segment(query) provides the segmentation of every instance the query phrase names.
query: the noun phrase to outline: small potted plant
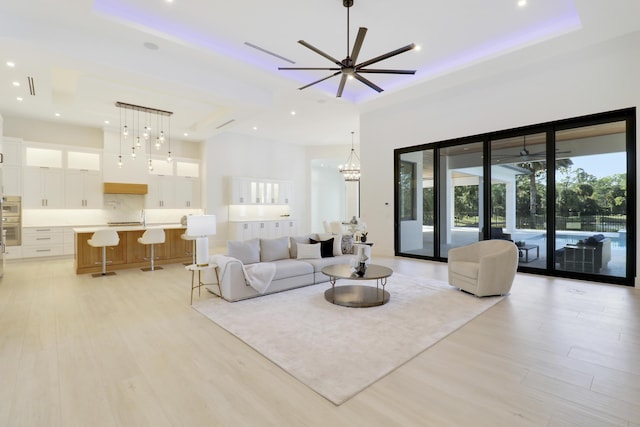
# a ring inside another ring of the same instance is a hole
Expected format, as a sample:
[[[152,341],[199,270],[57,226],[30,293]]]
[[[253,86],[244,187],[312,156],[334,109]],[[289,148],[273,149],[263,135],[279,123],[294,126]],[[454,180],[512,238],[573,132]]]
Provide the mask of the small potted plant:
[[[368,232],[364,231],[362,231],[360,237],[360,241],[363,243],[365,243],[367,239],[367,236]]]

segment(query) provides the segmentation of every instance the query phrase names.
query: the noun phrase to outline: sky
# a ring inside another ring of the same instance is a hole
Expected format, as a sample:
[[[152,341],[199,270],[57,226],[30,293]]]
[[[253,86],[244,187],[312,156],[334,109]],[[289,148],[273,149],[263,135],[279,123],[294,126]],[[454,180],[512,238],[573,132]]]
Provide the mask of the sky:
[[[586,171],[586,172],[599,178],[616,174],[626,173],[626,152],[619,152],[617,153],[600,154],[587,156],[571,157],[573,164],[573,169],[581,168]]]

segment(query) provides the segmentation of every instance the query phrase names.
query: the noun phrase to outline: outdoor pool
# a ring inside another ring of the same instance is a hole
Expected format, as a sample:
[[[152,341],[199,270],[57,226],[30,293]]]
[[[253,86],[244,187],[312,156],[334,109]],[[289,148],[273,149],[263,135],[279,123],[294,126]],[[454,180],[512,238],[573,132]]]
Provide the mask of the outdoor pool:
[[[593,235],[599,233],[573,234],[566,234],[560,233],[556,235],[556,247],[561,247],[567,244],[574,244],[578,242],[578,240],[584,240]],[[611,241],[611,245],[612,249],[617,249],[626,250],[626,233],[620,233],[620,236],[607,236]],[[546,241],[546,234],[541,234],[527,239],[527,242],[533,242],[531,243]]]

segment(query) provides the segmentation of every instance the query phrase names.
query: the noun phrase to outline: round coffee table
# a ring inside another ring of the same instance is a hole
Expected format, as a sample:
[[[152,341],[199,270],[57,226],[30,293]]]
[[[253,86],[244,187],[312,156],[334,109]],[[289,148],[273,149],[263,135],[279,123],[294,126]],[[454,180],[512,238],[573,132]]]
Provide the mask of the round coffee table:
[[[387,282],[387,278],[392,275],[393,271],[387,267],[373,264],[369,264],[363,276],[357,276],[350,265],[342,264],[325,267],[321,269],[322,273],[328,276],[332,287],[326,290],[324,295],[326,300],[334,304],[349,307],[362,308],[382,305],[389,301],[390,295],[384,288]],[[376,287],[355,284],[336,286],[337,279],[359,280],[376,280]]]

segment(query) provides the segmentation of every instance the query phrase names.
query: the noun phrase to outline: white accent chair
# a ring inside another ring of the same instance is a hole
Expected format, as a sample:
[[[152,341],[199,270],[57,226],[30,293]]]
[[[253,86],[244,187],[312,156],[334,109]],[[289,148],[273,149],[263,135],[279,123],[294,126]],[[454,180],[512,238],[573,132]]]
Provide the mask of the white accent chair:
[[[517,270],[519,257],[517,247],[513,242],[505,240],[484,240],[460,247],[450,249],[448,253],[448,277],[450,285],[480,297],[485,296],[505,295],[509,293]]]
[[[93,274],[92,277],[97,277],[110,275],[114,275],[116,272],[106,272],[106,264],[112,261],[107,261],[106,252],[106,246],[117,246],[119,243],[119,236],[116,230],[112,229],[101,229],[94,232],[91,238],[86,241],[92,247],[102,247],[102,258],[100,263],[102,264],[102,272]]]
[[[336,234],[336,235],[343,234],[344,232],[343,226],[341,221],[331,221],[330,223],[330,227],[331,233]]]
[[[155,244],[161,244],[165,242],[165,234],[164,229],[160,228],[148,228],[143,234],[139,239],[138,237],[138,242],[144,245],[150,245],[151,249],[150,254],[150,267],[141,268],[144,271],[154,271],[158,269],[162,269],[162,267],[155,267],[154,263],[155,259],[154,248]]]

